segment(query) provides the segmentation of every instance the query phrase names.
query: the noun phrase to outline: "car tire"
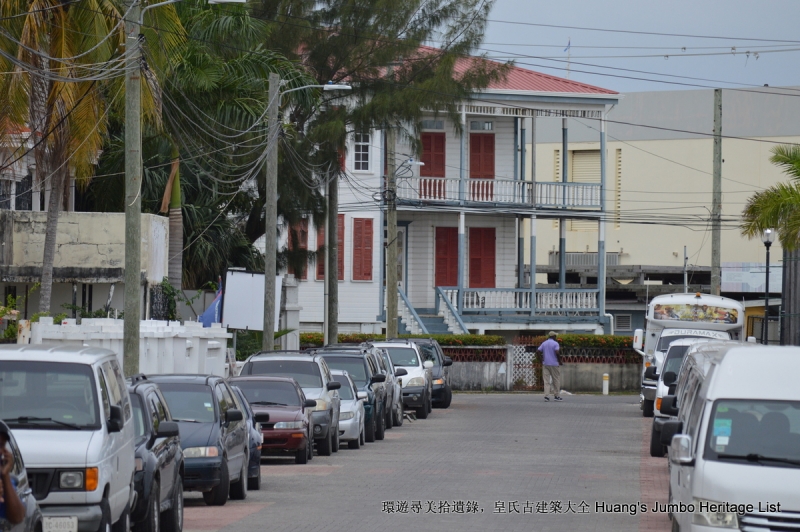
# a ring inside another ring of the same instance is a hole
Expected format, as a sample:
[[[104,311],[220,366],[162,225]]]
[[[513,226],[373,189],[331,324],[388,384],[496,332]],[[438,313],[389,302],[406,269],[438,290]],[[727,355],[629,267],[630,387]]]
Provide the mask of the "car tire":
[[[446,409],[451,405],[452,397],[452,390],[447,386],[444,391],[443,398],[442,402],[438,406],[438,408]]]
[[[361,445],[361,435],[359,435],[359,437],[355,440],[348,441],[348,448],[351,449],[359,449]]]
[[[373,414],[371,421],[365,425],[365,441],[370,443],[375,442],[375,417]]]
[[[384,422],[385,430],[387,430],[391,429],[394,425],[393,420],[394,422],[393,409],[391,408],[386,408],[385,411],[386,416],[385,414]]]
[[[331,433],[332,429],[330,426],[326,436],[323,440],[317,440],[317,454],[320,456],[330,456],[332,453],[332,440]]]
[[[209,491],[203,493],[203,499],[208,506],[223,506],[227,502],[230,489],[230,481],[227,461],[225,457],[223,457],[220,472],[220,483]]]
[[[314,441],[312,437],[310,431],[307,437],[307,442],[308,461],[309,461],[313,460],[314,454]]]
[[[656,431],[656,425],[654,420],[651,431],[650,450],[650,455],[653,457],[658,457],[660,458],[664,456],[664,447],[660,441],[660,432]]]
[[[112,532],[129,532],[131,528],[131,511],[130,507],[127,503],[126,506],[118,520],[111,527]],[[158,496],[156,499],[158,500]]]
[[[376,425],[375,434],[375,440],[383,440],[385,436],[385,417],[382,413],[382,415],[378,416],[378,421]]]
[[[428,398],[427,407],[429,415],[431,412],[432,414],[432,394],[429,394]]]
[[[364,429],[363,426],[359,437],[360,445],[363,446],[364,446],[366,442],[364,433]]]
[[[416,417],[419,419],[427,419],[428,415],[427,403],[424,404],[424,405],[415,409],[416,411]]]
[[[100,504],[101,510],[101,522],[97,532],[112,532],[111,514],[110,507],[107,499],[103,499]]]
[[[339,429],[338,424],[332,438],[332,452],[335,453],[339,451],[340,445],[341,443],[339,437]]]
[[[295,464],[307,464],[309,459],[308,445],[312,445],[310,443],[305,447],[307,448],[299,449],[295,452]]]
[[[648,400],[643,400],[642,417],[654,417],[654,401]]]
[[[403,425],[404,419],[403,410],[402,405],[397,405],[393,414],[393,425],[398,427]]]
[[[158,480],[154,479],[152,483],[150,493],[147,502],[148,507],[143,520],[133,527],[133,532],[159,532],[160,528],[160,486]]]
[[[250,491],[259,491],[261,487],[262,478],[261,471],[260,463],[259,462],[258,472],[257,476],[253,477],[248,477],[247,482],[247,489]]]
[[[242,469],[239,479],[230,485],[230,498],[233,500],[245,500],[247,496],[247,479],[248,463],[247,454],[244,454]]]
[[[177,475],[173,489],[172,502],[172,507],[161,514],[161,526],[162,532],[182,532],[183,528],[184,508],[184,501],[182,479],[181,475]]]

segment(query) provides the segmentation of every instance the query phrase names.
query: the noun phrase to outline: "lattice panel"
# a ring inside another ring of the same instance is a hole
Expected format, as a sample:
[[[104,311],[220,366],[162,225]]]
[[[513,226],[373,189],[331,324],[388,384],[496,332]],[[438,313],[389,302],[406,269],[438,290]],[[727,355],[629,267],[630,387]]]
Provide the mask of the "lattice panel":
[[[512,349],[511,363],[512,369],[512,385],[514,390],[529,390],[542,389],[541,368],[541,363],[538,359],[535,352],[535,348],[531,349],[527,346],[523,345],[514,345]]]

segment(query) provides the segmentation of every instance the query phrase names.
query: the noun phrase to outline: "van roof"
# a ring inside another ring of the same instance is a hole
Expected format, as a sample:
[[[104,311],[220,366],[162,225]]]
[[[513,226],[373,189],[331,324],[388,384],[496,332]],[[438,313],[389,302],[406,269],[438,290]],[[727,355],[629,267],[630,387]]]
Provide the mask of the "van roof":
[[[716,363],[718,367],[707,394],[707,399],[730,398],[777,400],[799,400],[800,396],[797,385],[797,371],[800,367],[800,347],[767,346],[756,344],[739,344],[733,347],[728,347]]]
[[[116,355],[113,351],[103,348],[57,344],[13,344],[9,345],[0,345],[0,361],[13,361],[18,360],[48,362],[59,362],[83,364],[90,365],[100,359]]]

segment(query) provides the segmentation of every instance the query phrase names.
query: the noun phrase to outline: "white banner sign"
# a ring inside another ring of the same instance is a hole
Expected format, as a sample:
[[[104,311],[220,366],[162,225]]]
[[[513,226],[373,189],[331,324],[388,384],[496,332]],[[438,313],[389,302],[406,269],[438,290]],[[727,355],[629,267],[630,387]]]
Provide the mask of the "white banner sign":
[[[264,307],[264,274],[233,270],[227,272],[224,287],[222,318],[222,325],[231,329],[263,331]],[[275,309],[274,330],[279,331],[280,315],[280,306],[282,294],[282,276],[275,276]]]

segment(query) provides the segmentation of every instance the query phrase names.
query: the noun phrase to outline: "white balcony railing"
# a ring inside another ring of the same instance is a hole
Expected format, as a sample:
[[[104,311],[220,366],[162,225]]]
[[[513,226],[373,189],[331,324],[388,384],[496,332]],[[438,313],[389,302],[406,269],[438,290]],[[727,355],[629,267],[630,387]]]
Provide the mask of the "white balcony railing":
[[[521,204],[532,205],[532,182],[503,179],[466,179],[464,185],[464,200],[469,203],[490,203]],[[411,177],[397,180],[397,194],[399,200],[446,202],[460,202],[459,178],[450,178]]]
[[[600,195],[601,189],[599,183],[571,183],[549,182],[536,182],[536,207],[559,208],[601,208]]]
[[[531,293],[529,289],[502,288],[488,289],[474,289],[468,288],[463,290],[463,305],[462,310],[463,314],[511,312],[531,313]],[[535,315],[593,314],[598,312],[597,289],[537,289],[535,293],[536,302]],[[442,297],[446,298],[454,309],[458,308],[458,289],[454,287],[437,287]]]

